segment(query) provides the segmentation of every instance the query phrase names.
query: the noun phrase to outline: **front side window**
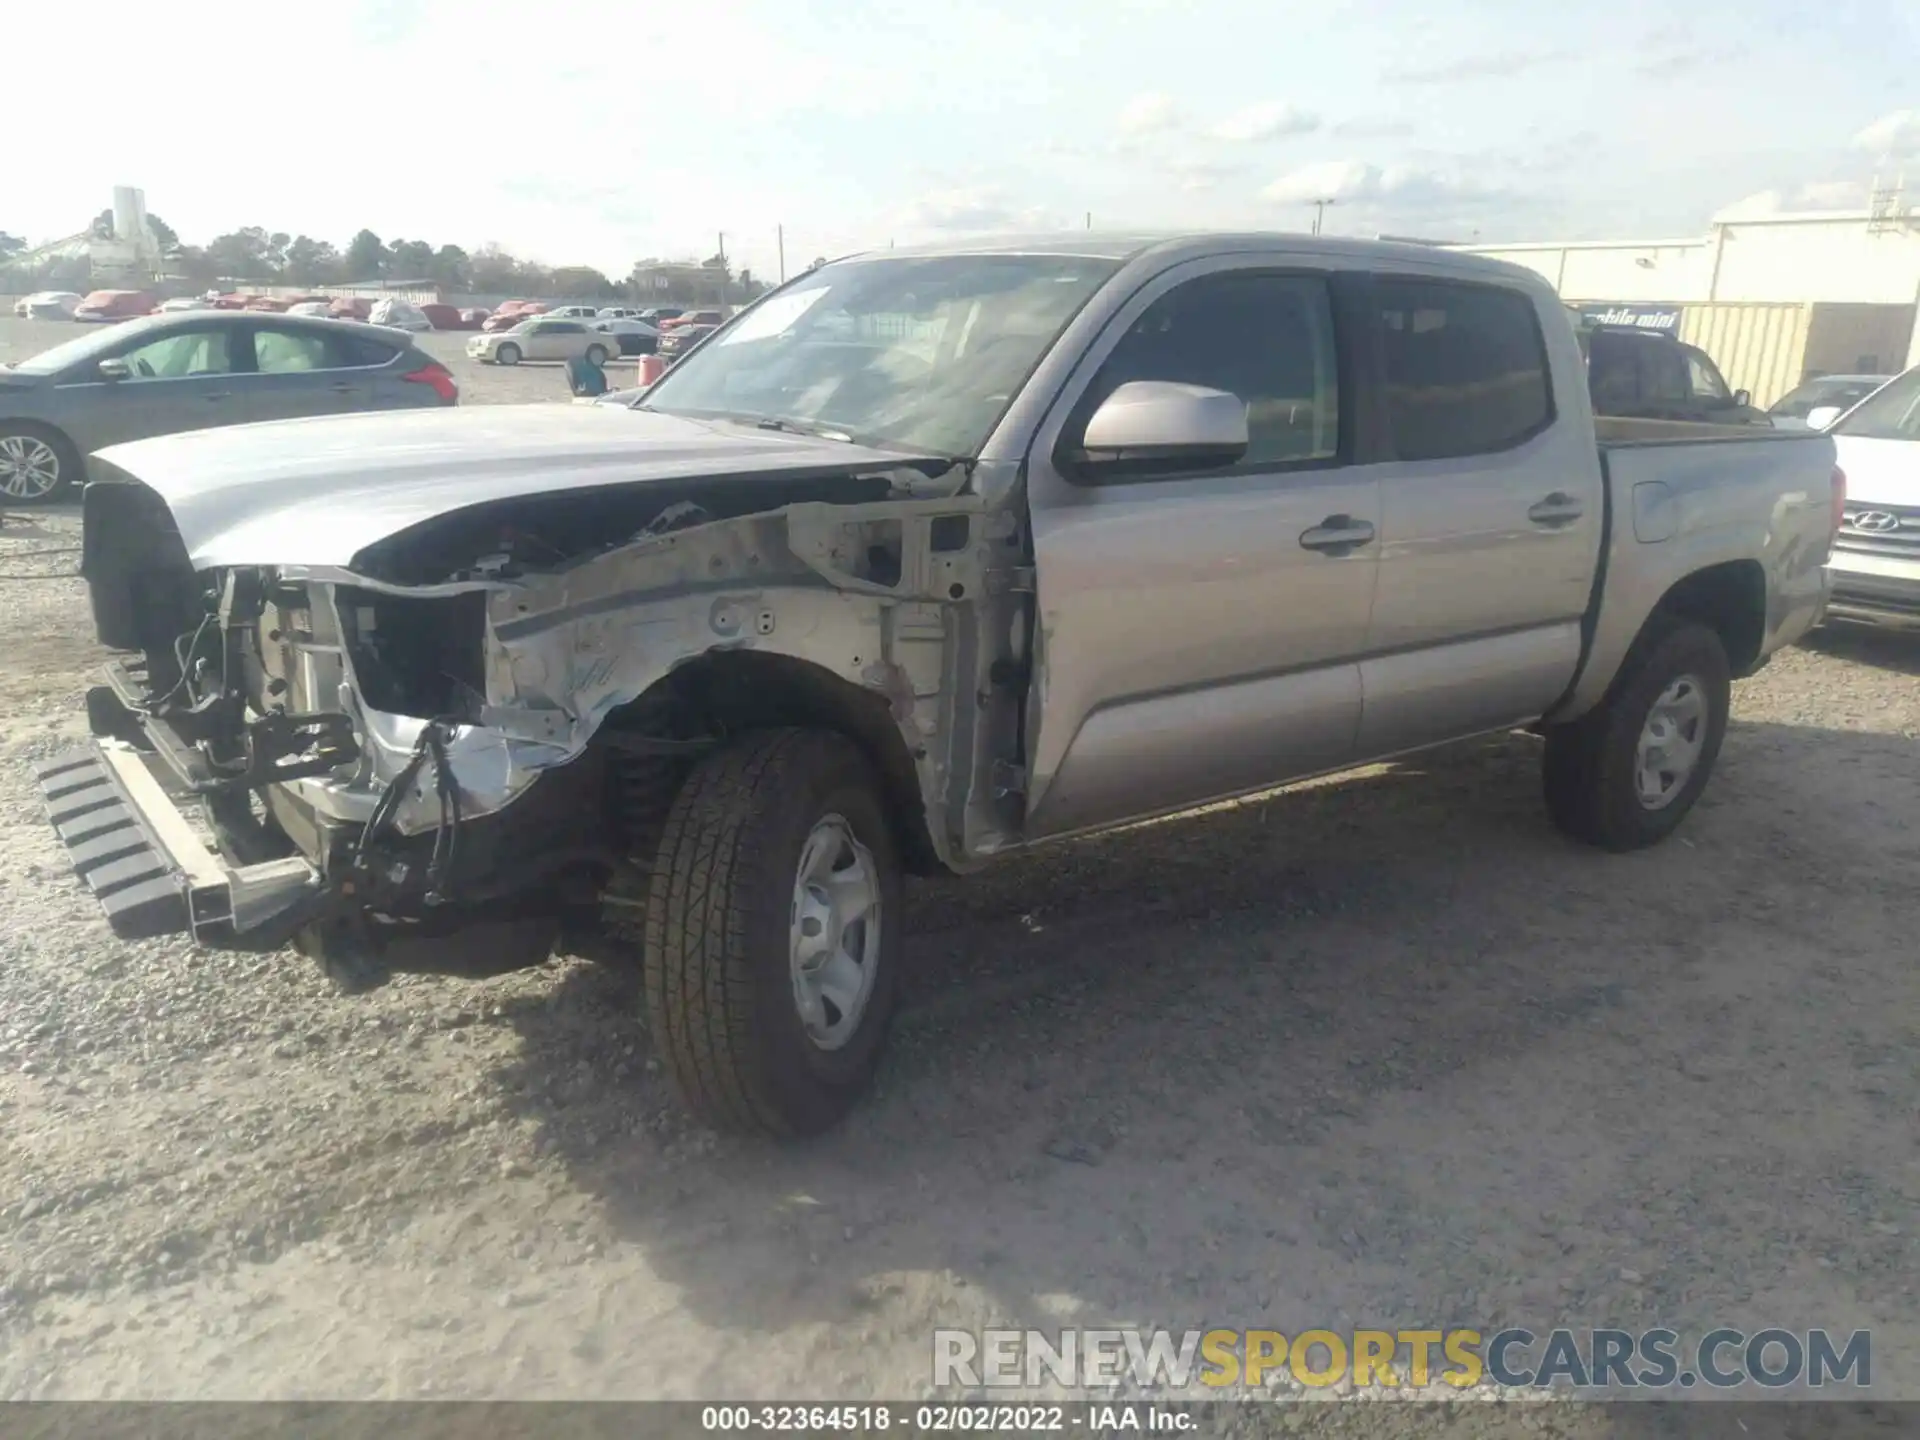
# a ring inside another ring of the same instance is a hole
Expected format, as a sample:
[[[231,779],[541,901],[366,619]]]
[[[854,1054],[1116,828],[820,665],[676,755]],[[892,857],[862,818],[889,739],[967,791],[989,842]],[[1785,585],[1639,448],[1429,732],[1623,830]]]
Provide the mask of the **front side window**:
[[[674,414],[791,425],[877,445],[955,456],[977,455],[1012,400],[1066,325],[1118,267],[1110,258],[1049,254],[994,254],[860,259],[823,266],[758,303],[661,377],[649,392],[643,408]]]
[[[1240,468],[1332,459],[1340,444],[1338,361],[1330,290],[1324,278],[1247,273],[1209,276],[1182,284],[1154,302],[1114,348],[1076,414],[1081,425],[1123,383],[1169,380],[1233,393],[1247,405],[1249,445]]]
[[[175,332],[124,352],[118,358],[125,362],[133,380],[187,378],[195,376],[232,373],[230,337],[231,329],[223,328]]]
[[[1420,279],[1381,279],[1377,284],[1388,420],[1397,458],[1410,461],[1452,458],[1506,450],[1545,428],[1553,418],[1548,362],[1532,302],[1525,294],[1492,286]]]
[[[1920,441],[1920,367],[1916,367],[1877,390],[1834,427],[1832,433],[1863,438]]]

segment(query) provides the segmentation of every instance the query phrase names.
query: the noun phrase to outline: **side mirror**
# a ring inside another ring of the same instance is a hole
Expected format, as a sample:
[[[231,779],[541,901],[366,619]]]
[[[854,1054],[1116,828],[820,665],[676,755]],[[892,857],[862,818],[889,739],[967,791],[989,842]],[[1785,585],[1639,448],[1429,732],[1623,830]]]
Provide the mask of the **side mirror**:
[[[1824,430],[1834,423],[1843,413],[1842,407],[1834,405],[1825,405],[1812,408],[1806,415],[1805,422],[1810,430]]]
[[[1734,391],[1733,404],[1738,407],[1749,407],[1752,401],[1751,392],[1745,388]]]
[[[125,380],[131,377],[132,372],[125,359],[111,358],[98,362],[97,373],[102,380],[111,382]]]
[[[1249,441],[1246,403],[1229,392],[1176,382],[1139,381],[1122,384],[1103,402],[1089,420],[1075,460],[1081,469],[1094,473],[1144,466],[1154,469],[1217,468],[1234,464],[1245,455]]]

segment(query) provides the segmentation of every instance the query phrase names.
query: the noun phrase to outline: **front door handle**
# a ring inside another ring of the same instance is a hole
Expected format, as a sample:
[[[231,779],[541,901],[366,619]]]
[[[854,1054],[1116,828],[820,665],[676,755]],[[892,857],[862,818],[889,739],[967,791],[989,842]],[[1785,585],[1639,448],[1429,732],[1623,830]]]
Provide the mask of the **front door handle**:
[[[1371,543],[1375,537],[1375,529],[1369,522],[1344,514],[1336,514],[1328,517],[1318,525],[1302,533],[1299,542],[1302,547],[1335,557],[1344,556],[1356,548]]]
[[[1585,509],[1577,498],[1562,492],[1554,492],[1529,508],[1527,517],[1536,524],[1551,528],[1567,525],[1581,518]]]
[[[207,401],[211,403],[221,401],[229,398],[231,392],[206,392],[202,397]]]

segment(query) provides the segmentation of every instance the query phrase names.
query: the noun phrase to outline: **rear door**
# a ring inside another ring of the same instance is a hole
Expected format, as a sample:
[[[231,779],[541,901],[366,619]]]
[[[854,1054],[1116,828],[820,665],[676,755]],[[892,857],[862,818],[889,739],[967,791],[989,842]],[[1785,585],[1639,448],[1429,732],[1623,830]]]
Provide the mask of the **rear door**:
[[[1361,676],[1364,697],[1358,751],[1361,758],[1384,755],[1538,717],[1572,679],[1581,649],[1581,623],[1598,560],[1603,509],[1602,482],[1583,395],[1577,345],[1557,310],[1522,289],[1441,276],[1378,275],[1372,300],[1388,462],[1379,469],[1382,515],[1378,582]],[[1549,357],[1547,322],[1556,324],[1557,363]],[[1649,342],[1643,349],[1677,351],[1677,347]]]
[[[242,422],[247,418],[237,382],[244,362],[236,326],[213,324],[173,329],[151,339],[132,338],[100,358],[121,360],[131,373],[123,380],[103,380],[95,363],[61,377],[55,384],[55,401],[62,424],[85,452],[141,438]]]
[[[319,328],[264,322],[251,327],[252,373],[244,381],[249,419],[259,421],[359,412],[375,408],[375,365],[393,357],[395,349]]]
[[[1179,265],[1142,288],[1109,324],[1041,428],[1028,461],[1039,609],[1027,829],[1036,839],[1181,807],[1342,765],[1352,756],[1360,705],[1359,674],[1375,580],[1379,482],[1367,460],[1345,324],[1351,297],[1343,278],[1322,268],[1243,256]],[[1121,383],[1163,379],[1227,390],[1248,405],[1250,448],[1240,464],[1190,471],[1148,469],[1124,479],[1076,474],[1070,457],[1095,407]]]

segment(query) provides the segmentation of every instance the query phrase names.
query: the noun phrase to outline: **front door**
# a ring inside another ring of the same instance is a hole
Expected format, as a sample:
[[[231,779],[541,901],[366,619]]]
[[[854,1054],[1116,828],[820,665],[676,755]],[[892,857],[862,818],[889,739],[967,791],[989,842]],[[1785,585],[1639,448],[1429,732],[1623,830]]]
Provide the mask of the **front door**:
[[[143,342],[131,342],[101,358],[123,362],[129,373],[122,379],[103,379],[94,363],[56,383],[62,412],[75,417],[67,427],[89,452],[118,443],[196,429],[243,422],[247,417],[236,382],[241,359],[236,353],[236,329],[226,324],[175,330]]]
[[[1326,270],[1218,258],[1177,267],[1142,289],[1096,342],[1091,378],[1059,399],[1028,460],[1036,572],[1035,673],[1029,717],[1028,836],[1036,839],[1168,811],[1341,765],[1351,757],[1360,710],[1358,659],[1365,644],[1375,577],[1379,486],[1363,459],[1344,321],[1350,289]],[[1122,383],[1141,380],[1179,381],[1229,391],[1247,403],[1251,446],[1240,464],[1095,482],[1075,472],[1069,457],[1096,405]]]
[[[1378,585],[1361,679],[1364,697],[1358,751],[1364,760],[1535,718],[1556,700],[1571,679],[1581,651],[1580,625],[1598,560],[1603,514],[1598,462],[1580,405],[1578,351],[1569,334],[1558,368],[1551,363],[1539,305],[1521,288],[1401,275],[1376,279],[1371,310],[1377,335],[1386,440],[1393,459],[1379,468],[1382,517]],[[1637,342],[1640,352],[1678,357],[1677,345],[1652,339]],[[1567,376],[1555,397],[1553,375]]]

